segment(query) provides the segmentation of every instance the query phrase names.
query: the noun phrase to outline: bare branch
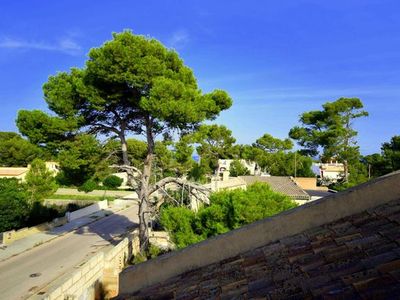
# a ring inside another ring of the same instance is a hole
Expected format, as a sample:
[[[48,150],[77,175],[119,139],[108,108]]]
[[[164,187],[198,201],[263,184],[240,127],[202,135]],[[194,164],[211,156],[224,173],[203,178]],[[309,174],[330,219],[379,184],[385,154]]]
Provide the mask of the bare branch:
[[[211,191],[211,190],[203,186],[188,181],[173,177],[166,177],[153,185],[149,192],[149,196],[158,190],[165,187],[166,185],[170,183],[174,183],[180,186],[184,186],[185,185],[204,194],[208,195]]]
[[[131,172],[132,174],[133,176],[132,170],[133,171],[137,173],[136,177],[138,175],[142,175],[142,172],[137,168],[132,166],[126,165],[112,165],[108,167],[113,168],[114,168],[122,170],[129,172]]]
[[[90,131],[93,133],[97,133],[97,132],[102,130],[106,131],[110,131],[116,133],[118,136],[120,133],[120,132],[117,128],[110,126],[105,125],[100,123],[93,123],[95,124],[91,124],[94,128]]]

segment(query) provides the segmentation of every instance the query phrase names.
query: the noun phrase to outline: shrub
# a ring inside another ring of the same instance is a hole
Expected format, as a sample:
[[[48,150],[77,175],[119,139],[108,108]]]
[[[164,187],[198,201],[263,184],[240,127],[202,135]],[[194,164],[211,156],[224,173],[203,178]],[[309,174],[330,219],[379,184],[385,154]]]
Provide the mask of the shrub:
[[[29,199],[31,203],[38,201],[41,201],[53,194],[57,189],[58,187],[53,173],[46,168],[45,162],[39,159],[35,159],[31,164],[31,166],[26,176],[26,188],[29,194]]]
[[[272,191],[268,185],[261,183],[257,183],[248,187],[247,190],[241,190],[223,191],[212,194],[210,198],[211,204],[210,206],[200,208],[197,214],[187,208],[168,206],[162,209],[160,217],[160,223],[170,234],[177,248],[183,248],[189,245],[210,237],[226,232],[261,219],[295,207],[296,203],[286,196]]]
[[[243,165],[241,161],[237,160],[235,160],[231,163],[229,173],[230,171],[230,176],[233,177],[248,175],[250,174],[250,171]]]
[[[98,184],[94,181],[95,180],[89,179],[82,185],[78,188],[78,191],[84,191],[86,193],[90,192],[98,188]]]
[[[108,188],[112,189],[116,189],[116,188],[120,187],[123,181],[123,179],[119,177],[114,175],[111,175],[107,177],[103,180],[103,185]]]
[[[0,181],[0,232],[20,228],[25,226],[29,213],[28,195],[26,189],[19,183],[17,179],[7,178],[1,178]]]

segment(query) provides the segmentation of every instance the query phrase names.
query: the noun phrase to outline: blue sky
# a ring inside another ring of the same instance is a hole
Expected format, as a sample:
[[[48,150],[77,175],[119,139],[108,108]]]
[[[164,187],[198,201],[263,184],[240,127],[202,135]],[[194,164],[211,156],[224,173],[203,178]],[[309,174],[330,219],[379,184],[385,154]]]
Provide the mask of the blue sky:
[[[223,113],[216,121],[229,127],[239,143],[252,143],[265,132],[283,138],[298,121],[298,117],[302,112],[320,108],[323,103],[342,97],[360,97],[371,116],[355,122],[355,126],[359,133],[358,140],[363,154],[378,152],[381,144],[400,132],[400,1],[368,0],[323,1],[319,0],[253,1],[124,1],[120,0],[108,1],[52,1],[48,0],[34,1],[1,1],[0,11],[0,131],[15,131],[15,117],[19,109],[46,109],[41,88],[48,76],[75,66],[83,66],[89,48],[100,45],[111,37],[111,33],[131,28],[134,33],[152,36],[162,41],[165,45],[176,49],[187,64],[193,69],[201,88],[206,92],[218,87],[225,90],[233,97],[234,105],[230,110]]]

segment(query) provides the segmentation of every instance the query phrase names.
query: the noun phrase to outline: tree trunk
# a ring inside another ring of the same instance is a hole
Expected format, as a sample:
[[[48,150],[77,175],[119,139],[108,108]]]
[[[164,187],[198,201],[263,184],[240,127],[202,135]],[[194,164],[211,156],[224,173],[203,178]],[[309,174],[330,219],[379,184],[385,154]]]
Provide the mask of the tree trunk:
[[[344,164],[343,162],[344,168],[344,182],[347,183],[348,183],[349,175],[348,167],[348,163],[347,160],[344,160]]]
[[[148,230],[149,218],[149,183],[151,175],[152,165],[154,153],[154,137],[152,131],[151,120],[149,119],[146,125],[147,149],[147,155],[144,164],[143,170],[140,181],[139,198],[140,203],[139,206],[139,229],[140,251],[143,255],[149,246],[149,234]]]
[[[121,149],[122,155],[123,165],[128,166],[132,165],[131,164],[128,155],[127,142],[125,136],[125,131],[123,130],[120,131],[119,136],[121,144]],[[135,183],[132,172],[127,172],[127,185],[133,187],[135,186]]]
[[[125,136],[125,134],[122,130],[120,134],[119,135],[119,136],[121,143],[121,149],[122,153],[123,165],[125,165],[129,166],[130,164],[129,158],[128,155],[127,144]]]

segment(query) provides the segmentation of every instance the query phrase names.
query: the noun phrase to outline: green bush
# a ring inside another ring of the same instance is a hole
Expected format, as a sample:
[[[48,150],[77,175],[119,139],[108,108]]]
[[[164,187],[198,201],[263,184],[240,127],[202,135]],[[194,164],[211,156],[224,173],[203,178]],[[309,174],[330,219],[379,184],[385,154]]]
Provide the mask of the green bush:
[[[32,204],[37,201],[42,201],[46,198],[54,194],[58,187],[56,183],[53,172],[48,170],[44,161],[39,159],[32,160],[31,166],[25,178],[26,181],[25,185],[29,195],[29,200]]]
[[[78,189],[78,191],[82,191],[86,193],[90,192],[98,188],[98,185],[94,180],[90,179],[86,181],[85,181],[83,185],[81,185]]]
[[[288,196],[273,192],[267,184],[257,183],[248,187],[247,190],[237,190],[217,192],[210,196],[211,206],[203,207],[196,213],[184,207],[179,207],[169,206],[162,208],[160,218],[160,223],[170,234],[177,248],[182,248],[205,239],[240,227],[253,222],[279,213],[297,206]]]
[[[235,160],[231,163],[229,172],[231,177],[235,177],[247,175],[250,175],[250,171],[243,165],[241,161],[237,160]]]
[[[122,185],[123,179],[119,177],[114,175],[111,175],[107,177],[103,180],[103,184],[105,188],[106,187],[112,189],[116,189]]]
[[[66,211],[73,211],[82,208],[82,205],[70,204],[66,206],[59,206],[55,205],[45,206],[39,201],[30,202],[31,192],[26,185],[21,183],[16,179],[0,178],[0,232],[16,229],[28,226],[33,226],[45,222],[51,221],[55,218],[60,217],[65,215]]]
[[[28,194],[25,188],[19,183],[17,179],[0,178],[0,232],[20,228],[25,226],[27,220],[29,215],[29,211]]]

